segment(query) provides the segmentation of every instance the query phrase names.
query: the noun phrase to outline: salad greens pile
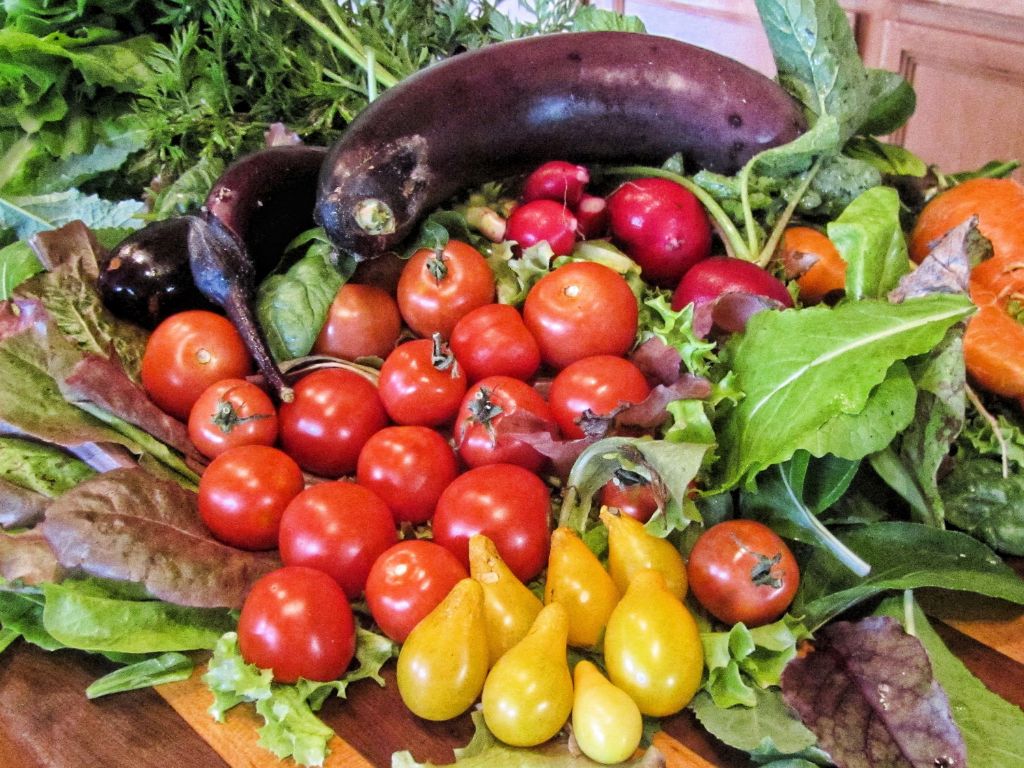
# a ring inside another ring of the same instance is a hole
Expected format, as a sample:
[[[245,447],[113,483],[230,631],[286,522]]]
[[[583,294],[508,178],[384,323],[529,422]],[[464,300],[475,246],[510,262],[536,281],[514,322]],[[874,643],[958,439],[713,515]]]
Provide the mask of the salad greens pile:
[[[752,315],[744,330],[716,344],[697,331],[693,307],[673,311],[667,293],[642,283],[637,265],[608,242],[587,242],[559,260],[541,243],[513,259],[510,244],[491,242],[479,232],[471,211],[500,206],[507,188],[493,183],[426,219],[412,248],[460,238],[481,246],[495,272],[500,300],[518,304],[536,279],[568,259],[598,260],[626,276],[641,304],[640,340],[672,350],[689,376],[706,383],[710,396],[676,398],[656,439],[613,437],[597,441],[568,466],[559,522],[578,529],[598,554],[606,548],[592,499],[618,467],[659,478],[671,501],[647,527],[687,551],[702,527],[734,515],[761,520],[792,542],[801,564],[801,588],[787,616],[756,629],[703,624],[706,677],[690,708],[707,731],[760,764],[788,768],[845,763],[847,755],[814,721],[824,680],[855,690],[893,682],[912,661],[916,677],[899,683],[930,712],[898,707],[863,739],[909,756],[914,732],[932,715],[947,719],[936,736],[951,755],[969,754],[971,767],[1009,766],[1024,738],[1024,714],[985,689],[941,644],[910,591],[929,588],[1024,603],[1024,582],[999,555],[1024,555],[1024,419],[1018,406],[971,390],[963,366],[962,331],[974,308],[965,291],[968,271],[985,254],[972,223],[956,229],[912,272],[904,237],[926,193],[976,175],[1006,175],[1016,164],[994,163],[973,173],[943,176],[911,153],[880,141],[914,112],[914,90],[897,74],[864,68],[845,16],[832,0],[756,0],[783,86],[805,107],[809,129],[792,143],[764,151],[732,177],[690,169],[673,157],[661,167],[593,168],[606,186],[640,174],[673,178],[700,197],[728,253],[770,267],[784,228],[796,221],[823,227],[847,263],[845,296],[834,303]],[[198,651],[212,651],[205,680],[215,694],[214,717],[248,702],[265,718],[260,741],[277,755],[305,764],[322,763],[331,731],[314,713],[356,679],[375,679],[397,649],[384,637],[360,628],[356,666],[343,680],[282,686],[241,658],[232,630],[246,581],[276,565],[272,557],[228,551],[195,527],[196,457],[180,425],[159,414],[137,384],[144,333],[107,313],[94,289],[99,252],[145,220],[181,213],[200,202],[227,161],[270,140],[330,141],[376,94],[439,57],[496,40],[565,29],[643,29],[638,21],[560,0],[530,4],[531,21],[512,20],[494,4],[463,0],[318,3],[218,0],[196,7],[184,0],[23,1],[0,9],[0,377],[0,524],[0,650],[20,638],[49,650],[71,648],[102,654],[123,666],[89,688],[93,697],[190,676]],[[281,270],[261,286],[258,314],[279,361],[306,355],[341,282],[325,237],[314,231],[295,243]],[[457,756],[462,765],[568,765],[564,739],[543,750],[519,750],[497,743],[476,716],[477,735]],[[828,651],[829,666],[797,659],[808,640]],[[848,730],[869,703],[850,694]],[[417,766],[413,754],[400,753],[393,765]],[[68,568],[68,552],[83,553],[77,568]]]

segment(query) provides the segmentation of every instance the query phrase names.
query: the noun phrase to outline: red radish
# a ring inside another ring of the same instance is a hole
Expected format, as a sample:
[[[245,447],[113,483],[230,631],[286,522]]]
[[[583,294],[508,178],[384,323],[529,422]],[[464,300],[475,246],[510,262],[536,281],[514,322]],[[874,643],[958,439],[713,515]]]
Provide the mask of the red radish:
[[[583,166],[557,160],[547,162],[535,169],[525,180],[521,197],[524,202],[540,199],[553,200],[574,208],[580,200],[590,179],[589,171]]]
[[[522,248],[526,248],[546,240],[556,255],[568,255],[572,250],[576,240],[577,220],[575,215],[561,203],[545,199],[537,199],[517,207],[508,219],[506,234],[506,239],[514,241]]]
[[[631,258],[640,265],[644,279],[664,287],[674,286],[689,268],[710,255],[712,234],[709,219],[698,199],[689,191],[671,180],[658,178],[643,178],[624,183],[608,197],[611,234]]]
[[[673,294],[672,309],[679,310],[691,302],[698,305],[714,301],[724,293],[740,292],[762,296],[776,301],[785,307],[793,307],[792,298],[784,284],[766,270],[751,262],[741,259],[723,256],[716,256],[704,260],[686,272]]]
[[[607,232],[609,219],[607,201],[602,197],[588,194],[584,194],[577,205],[575,211],[578,224],[578,233],[581,239],[586,240],[603,237]]]

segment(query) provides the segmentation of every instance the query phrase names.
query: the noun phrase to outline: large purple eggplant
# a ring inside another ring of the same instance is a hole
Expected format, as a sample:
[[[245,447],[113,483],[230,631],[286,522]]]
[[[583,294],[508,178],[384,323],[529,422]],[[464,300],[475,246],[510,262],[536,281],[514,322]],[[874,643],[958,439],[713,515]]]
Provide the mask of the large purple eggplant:
[[[778,84],[731,59],[669,38],[626,32],[594,32],[547,35],[491,45],[434,64],[388,90],[359,115],[329,152],[321,173],[316,218],[339,249],[364,259],[380,256],[402,241],[421,217],[464,187],[508,175],[555,157],[584,162],[630,161],[659,163],[680,151],[693,166],[731,174],[758,151],[795,139],[806,125],[798,105]]]

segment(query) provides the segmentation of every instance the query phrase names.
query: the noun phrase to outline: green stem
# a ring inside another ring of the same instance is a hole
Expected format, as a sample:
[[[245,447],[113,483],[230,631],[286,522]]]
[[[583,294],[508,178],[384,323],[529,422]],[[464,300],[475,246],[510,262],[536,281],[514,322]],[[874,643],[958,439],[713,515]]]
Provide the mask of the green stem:
[[[747,245],[738,229],[726,212],[708,192],[688,178],[676,173],[660,168],[635,165],[625,166],[602,167],[600,171],[605,174],[634,176],[638,177],[649,176],[668,179],[679,184],[694,194],[702,204],[715,222],[732,255],[750,261],[755,253]]]
[[[299,0],[281,0],[285,5],[325,40],[337,49],[353,63],[365,70],[367,62],[366,55],[337,34],[303,7]],[[398,81],[397,77],[381,66],[376,66],[373,74],[377,83],[386,88],[394,86]]]
[[[822,165],[823,161],[820,157],[809,171],[806,177],[790,200],[787,206],[776,223],[767,241],[757,257],[756,262],[759,266],[764,267],[769,263],[781,238],[793,215],[797,206],[809,187]]]

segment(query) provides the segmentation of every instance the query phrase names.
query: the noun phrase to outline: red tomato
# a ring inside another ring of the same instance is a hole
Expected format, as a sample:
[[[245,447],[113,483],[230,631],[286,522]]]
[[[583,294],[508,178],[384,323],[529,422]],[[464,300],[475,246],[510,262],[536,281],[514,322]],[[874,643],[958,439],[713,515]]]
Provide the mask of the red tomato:
[[[620,513],[646,523],[659,508],[659,500],[652,484],[645,478],[636,473],[625,471],[619,471],[600,489],[598,500],[601,505],[618,509]]]
[[[745,623],[749,628],[769,623],[780,617],[791,603],[799,585],[799,569],[793,554],[783,540],[770,528],[756,521],[738,519],[723,522],[709,528],[698,538],[691,551],[687,566],[687,576],[691,593],[711,614],[726,624]]]
[[[212,461],[201,476],[198,493],[198,507],[201,518],[218,540],[243,549],[265,550],[277,547],[280,520],[286,507],[304,488],[304,478],[298,465],[285,453],[275,448],[261,445],[235,447],[224,452]]]
[[[665,287],[673,287],[688,269],[711,253],[712,237],[710,221],[699,200],[688,190],[671,180],[659,178],[644,178],[625,182],[607,198],[610,227],[613,238],[622,245],[627,254],[639,264],[646,280]]]
[[[439,433],[427,426],[389,426],[374,434],[367,442],[360,453],[357,465],[357,480],[359,484],[375,492],[386,502],[396,521],[417,524],[426,522],[433,516],[435,505],[442,491],[458,475],[459,469],[456,456],[449,444]]]
[[[376,387],[360,374],[342,368],[329,368],[315,371],[301,378],[294,387],[295,396],[291,403],[283,403],[279,410],[280,445],[304,470],[326,477],[339,477],[353,472],[361,449],[369,437],[387,424],[387,416]]]
[[[243,379],[230,378],[222,380],[207,388],[200,396],[190,411],[188,426],[189,437],[198,450],[209,458],[214,458],[230,448],[242,445],[272,445],[276,442],[278,430],[277,412],[270,397],[258,386]]]
[[[365,590],[367,605],[374,620],[387,637],[401,644],[418,622],[442,601],[460,580],[468,577],[468,571],[450,551],[430,540],[412,539],[397,543],[378,557],[370,571]]]
[[[483,533],[494,542],[502,559],[521,581],[526,582],[538,575],[547,561],[550,536],[549,528],[550,500],[547,487],[537,475],[519,466],[508,464],[491,464],[467,470],[448,486],[439,499],[432,524],[434,540],[454,553],[468,570],[468,541],[473,534]]]
[[[633,346],[638,322],[638,303],[626,280],[609,267],[593,262],[572,262],[557,268],[540,279],[529,291],[523,309],[524,320],[540,347],[542,359],[554,368],[562,368],[579,359],[600,354],[623,355]]]
[[[275,681],[292,684],[301,678],[325,682],[340,678],[352,660],[356,645],[355,623],[349,602],[335,581],[322,572],[302,567],[285,567],[269,573],[254,584],[243,605],[238,622],[238,640],[241,653],[246,662],[273,671]]]
[[[627,359],[610,355],[598,355],[579,360],[567,366],[555,376],[551,384],[548,401],[555,419],[563,435],[568,438],[581,438],[586,435],[580,426],[579,421],[587,412],[598,417],[610,415],[623,405],[640,403],[650,394],[650,388],[641,370]]]
[[[253,371],[252,361],[241,337],[229,319],[206,310],[191,310],[172,315],[160,323],[148,339],[141,364],[141,378],[143,386],[149,396],[162,410],[181,420],[187,420],[192,407],[201,394],[214,383],[227,378],[243,378]]]
[[[396,301],[389,293],[376,286],[346,282],[341,288],[330,306],[327,319],[314,344],[312,352],[349,360],[365,357],[375,357],[384,358],[393,349],[402,329],[402,322]]]
[[[453,353],[467,375],[470,383],[492,375],[504,375],[526,380],[535,374],[541,363],[539,346],[525,324],[519,311],[512,305],[493,303],[475,309],[458,321],[451,335],[450,344]]]
[[[481,380],[467,391],[457,416],[454,435],[459,455],[469,467],[500,463],[516,464],[532,471],[539,471],[546,458],[531,446],[516,439],[512,434],[501,434],[503,422],[516,423],[529,432],[546,431],[553,435],[557,434],[557,425],[548,404],[535,388],[521,380],[506,376],[493,376]]]
[[[543,241],[548,243],[555,255],[569,255],[575,244],[578,225],[576,216],[562,203],[547,199],[537,199],[518,206],[508,218],[505,239],[516,242],[520,248],[527,248]]]
[[[327,573],[339,583],[350,600],[355,600],[363,591],[370,568],[378,556],[397,541],[397,533],[391,512],[381,498],[371,491],[353,482],[331,481],[311,486],[295,497],[285,510],[280,524],[279,545],[282,562],[286,565],[308,566]]]
[[[417,334],[426,338],[437,332],[448,338],[458,320],[472,309],[494,301],[495,283],[493,274],[483,255],[473,247],[461,241],[450,240],[440,254],[430,249],[421,249],[415,252],[402,270],[397,289],[397,302],[405,323]]]
[[[441,340],[439,335],[432,339],[419,339],[403,343],[386,358],[381,368],[378,386],[379,394],[387,413],[394,422],[407,425],[438,426],[450,423],[455,416],[467,386],[466,376],[446,345]]]

